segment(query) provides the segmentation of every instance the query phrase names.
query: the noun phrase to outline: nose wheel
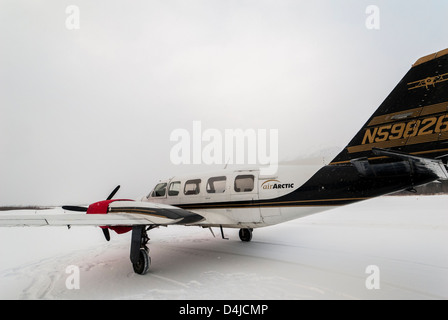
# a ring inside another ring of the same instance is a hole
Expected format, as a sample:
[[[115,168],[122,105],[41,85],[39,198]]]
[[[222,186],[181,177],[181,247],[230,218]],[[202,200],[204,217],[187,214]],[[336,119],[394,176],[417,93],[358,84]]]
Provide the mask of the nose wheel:
[[[243,228],[239,230],[239,237],[241,241],[246,242],[250,242],[252,239],[252,235],[253,229],[249,228]]]

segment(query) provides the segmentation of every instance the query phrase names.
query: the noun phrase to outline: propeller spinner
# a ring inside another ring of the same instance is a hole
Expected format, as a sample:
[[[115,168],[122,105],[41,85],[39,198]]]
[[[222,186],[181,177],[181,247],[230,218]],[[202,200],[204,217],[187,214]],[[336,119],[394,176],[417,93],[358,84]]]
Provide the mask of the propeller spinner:
[[[89,208],[81,206],[73,206],[70,205],[66,206],[62,206],[62,207],[64,210],[80,212],[84,212],[88,213]],[[109,228],[106,226],[102,227],[101,226],[104,235],[107,241],[110,241],[110,235]],[[118,185],[109,195],[106,200],[107,201],[111,200],[115,195],[120,188],[120,185]]]

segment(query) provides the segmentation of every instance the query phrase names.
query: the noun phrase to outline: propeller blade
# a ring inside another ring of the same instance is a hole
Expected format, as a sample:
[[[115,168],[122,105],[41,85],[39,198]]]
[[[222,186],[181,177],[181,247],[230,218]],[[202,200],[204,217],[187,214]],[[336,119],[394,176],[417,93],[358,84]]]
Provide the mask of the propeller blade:
[[[80,212],[87,212],[88,208],[79,206],[62,206],[62,207],[64,210]]]
[[[106,200],[111,200],[116,193],[120,188],[120,185],[118,185],[107,198]]]
[[[102,228],[103,233],[107,241],[110,241],[110,233],[108,228],[106,227],[107,228]]]

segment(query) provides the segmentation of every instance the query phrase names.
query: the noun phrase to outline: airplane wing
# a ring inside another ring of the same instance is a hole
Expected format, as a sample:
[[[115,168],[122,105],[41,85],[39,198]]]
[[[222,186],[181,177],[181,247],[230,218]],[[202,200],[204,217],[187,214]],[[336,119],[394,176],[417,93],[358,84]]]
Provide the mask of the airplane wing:
[[[109,228],[118,233],[122,233],[132,231],[130,257],[135,272],[139,274],[145,274],[148,270],[150,262],[147,245],[148,240],[147,231],[155,226],[179,224],[184,225],[194,224],[204,219],[201,215],[173,206],[156,203],[127,200],[110,200],[119,188],[119,185],[106,200],[93,203],[87,207],[73,206],[66,206],[40,210],[28,208],[24,210],[6,211],[0,212],[0,227],[15,226],[100,226],[107,241],[110,240]],[[29,213],[31,209],[35,213]]]
[[[203,217],[199,215],[178,207],[156,203],[126,200],[110,200],[96,203],[92,205],[84,212],[68,212],[59,207],[49,210],[34,210],[33,213],[23,211],[4,211],[0,213],[0,226],[64,226],[68,225],[73,226],[125,226],[148,225],[192,224],[203,219]]]

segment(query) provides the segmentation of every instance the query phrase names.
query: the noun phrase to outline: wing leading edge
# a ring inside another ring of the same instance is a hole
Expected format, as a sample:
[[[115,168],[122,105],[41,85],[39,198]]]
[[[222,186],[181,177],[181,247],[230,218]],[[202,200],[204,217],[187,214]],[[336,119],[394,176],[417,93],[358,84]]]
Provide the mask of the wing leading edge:
[[[64,226],[68,225],[75,226],[124,226],[147,225],[166,225],[177,224],[186,225],[195,223],[200,221],[204,218],[199,215],[183,209],[174,206],[136,201],[118,201],[108,202],[106,212],[90,213],[71,212],[67,213],[61,208],[56,208],[48,210],[37,210],[32,213],[23,211],[5,212],[0,213],[0,227],[25,226]]]

